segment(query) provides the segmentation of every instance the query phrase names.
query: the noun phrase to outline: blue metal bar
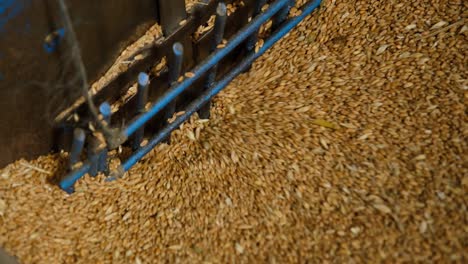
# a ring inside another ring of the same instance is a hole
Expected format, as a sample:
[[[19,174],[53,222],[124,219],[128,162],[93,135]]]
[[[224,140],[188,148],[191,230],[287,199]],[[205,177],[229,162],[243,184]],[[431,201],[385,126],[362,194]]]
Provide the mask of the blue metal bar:
[[[238,46],[246,39],[259,29],[261,25],[268,21],[271,17],[288,4],[290,0],[277,0],[263,13],[253,20],[230,40],[226,46],[226,47],[215,52],[206,59],[192,71],[194,75],[193,77],[185,79],[184,81],[168,90],[160,99],[156,101],[149,111],[141,115],[135,120],[123,131],[124,137],[128,137],[130,136],[159,112],[179,95],[189,87],[204,74]]]
[[[68,192],[67,190],[71,190],[69,189],[74,187],[73,186],[77,180],[84,176],[90,170],[91,166],[90,162],[89,161],[84,163],[81,167],[73,171],[64,178],[59,182],[59,187],[64,190]]]
[[[136,110],[137,114],[140,114],[144,112],[146,103],[147,103],[148,88],[149,84],[149,75],[143,72],[138,75],[138,83],[136,99],[136,105],[137,103]],[[144,136],[144,126],[135,132],[135,133],[132,144],[132,148],[135,150],[139,148]]]
[[[99,110],[102,116],[103,116],[103,120],[109,125],[110,124],[110,120],[112,112],[110,104],[108,102],[104,102],[99,106]]]
[[[98,160],[97,170],[101,172],[108,173],[108,164],[107,162],[108,152],[107,148],[103,150],[100,152]],[[110,125],[112,112],[111,107],[108,102],[103,102],[99,107],[100,112],[103,117],[103,120],[108,124],[106,125]]]
[[[169,124],[165,127],[143,147],[138,150],[128,159],[121,165],[123,170],[127,171],[143,157],[149,152],[175,129],[181,125],[185,121],[204,104],[212,98],[231,82],[235,77],[242,73],[245,68],[249,67],[250,64],[264,53],[298,24],[308,15],[319,6],[321,0],[317,0],[307,3],[302,10],[302,14],[288,21],[280,28],[268,38],[258,52],[250,54],[241,61],[237,67],[230,72],[214,86],[208,90],[195,100],[187,107],[186,111],[173,122]]]
[[[139,148],[134,154],[121,165],[122,171],[127,171],[136,163],[172,132],[191,116],[202,105],[212,98],[226,86],[238,75],[256,59],[264,53],[292,29],[317,8],[320,4],[322,0],[314,0],[307,3],[302,9],[302,13],[298,16],[290,19],[269,38],[259,50],[258,52],[249,54],[241,63],[214,86],[203,94],[189,105],[184,114],[178,117],[174,122],[169,124],[165,127],[143,147]],[[81,167],[73,171],[63,179],[59,184],[60,187],[65,190],[70,190],[73,186],[75,182],[88,172],[91,166],[88,160],[82,167]]]

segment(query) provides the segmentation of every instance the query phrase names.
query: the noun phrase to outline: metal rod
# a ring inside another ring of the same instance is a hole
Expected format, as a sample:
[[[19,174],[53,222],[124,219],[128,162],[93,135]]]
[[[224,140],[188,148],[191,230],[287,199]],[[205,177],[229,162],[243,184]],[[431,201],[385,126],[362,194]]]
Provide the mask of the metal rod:
[[[237,34],[233,36],[224,48],[218,50],[211,55],[192,71],[194,76],[186,79],[177,85],[168,90],[162,97],[158,99],[148,111],[141,115],[128,125],[123,132],[124,137],[128,137],[131,135],[142,126],[158,113],[167,105],[190,86],[204,74],[238,46],[248,37],[254,33],[261,25],[270,19],[270,17],[283,8],[291,0],[277,0],[264,12],[253,20]]]
[[[209,51],[210,53],[216,51],[217,47],[223,40],[224,34],[227,18],[227,8],[225,3],[222,2],[218,4],[216,12],[216,16],[214,28],[214,34]],[[217,73],[217,63],[209,72],[202,91],[204,91],[212,87],[215,81]],[[201,107],[198,112],[200,119],[207,119],[210,117],[211,101],[209,101]]]
[[[97,169],[100,172],[107,174],[109,170],[108,168],[108,164],[107,160],[108,156],[108,150],[107,148],[103,150],[102,150],[100,154],[99,155]],[[99,109],[104,121],[109,125],[110,125],[112,112],[111,107],[108,102],[103,102],[99,107]]]
[[[148,95],[149,77],[147,73],[141,72],[138,76],[138,83],[136,99],[136,113],[139,114],[144,113],[146,104],[147,102]],[[143,125],[141,128],[136,131],[133,139],[132,146],[134,150],[139,148],[144,136],[144,131],[145,127]]]
[[[173,53],[169,62],[169,75],[168,77],[171,87],[175,86],[178,79],[181,74],[183,60],[184,48],[182,44],[178,42],[175,42],[172,48]],[[168,103],[164,115],[164,124],[167,124],[168,120],[174,115],[176,109],[177,97],[175,97],[172,101]],[[166,139],[166,143],[170,143],[170,134]]]
[[[169,81],[171,85],[177,81],[180,75],[182,67],[183,60],[184,48],[182,44],[178,42],[177,42],[173,44],[172,50],[173,54],[172,59],[169,63]]]
[[[111,116],[112,112],[110,104],[108,102],[104,102],[99,106],[99,110],[102,116],[104,121],[108,124],[110,124]]]
[[[75,192],[74,186],[72,186],[66,189],[63,189],[66,193],[71,194]]]
[[[77,180],[84,176],[90,170],[91,166],[90,162],[88,161],[87,161],[80,167],[74,170],[60,181],[59,183],[59,187],[64,190],[68,192],[70,191],[73,192],[73,186]]]
[[[130,168],[150,151],[168,135],[185,121],[206,102],[212,98],[231,82],[237,75],[241,74],[243,70],[264,53],[298,24],[308,15],[319,6],[321,0],[316,0],[308,3],[303,9],[301,15],[293,18],[287,22],[271,36],[265,41],[264,45],[260,48],[258,52],[247,55],[239,64],[239,65],[230,72],[213,87],[203,93],[200,97],[195,100],[187,107],[186,111],[173,122],[169,124],[164,128],[143,147],[138,150],[121,165],[123,171],[128,171]]]
[[[222,42],[224,35],[225,28],[227,19],[227,8],[225,3],[222,2],[218,4],[216,11],[216,15],[215,22],[213,30],[214,32],[214,36],[213,40],[215,40],[211,43],[210,52],[211,52],[215,51],[218,45]]]
[[[186,112],[164,128],[143,147],[138,150],[121,166],[124,171],[128,171],[131,167],[150,151],[169,134],[192,115],[197,109],[197,107],[209,100],[222,90],[231,80],[241,73],[244,67],[248,67],[252,62],[260,56],[274,44],[278,41],[320,5],[321,0],[314,0],[307,3],[302,9],[302,13],[296,17],[292,18],[273,34],[270,38],[266,40],[264,44],[257,53],[253,53],[249,55],[242,61],[238,67],[234,69],[229,73],[213,87],[198,98],[189,105]],[[59,184],[62,189],[66,190],[73,186],[74,183],[90,170],[90,165],[89,161],[83,164],[83,166],[73,171],[62,180]]]
[[[80,156],[82,152],[84,145],[86,136],[84,130],[80,128],[76,128],[73,133],[73,139],[70,153],[69,164],[70,169],[72,169],[75,164],[80,160]]]
[[[100,157],[100,153],[98,153],[98,149],[99,143],[98,139],[94,137],[92,137],[88,145],[88,159],[91,163],[91,168],[90,166],[89,174],[93,177],[97,175],[98,171]]]

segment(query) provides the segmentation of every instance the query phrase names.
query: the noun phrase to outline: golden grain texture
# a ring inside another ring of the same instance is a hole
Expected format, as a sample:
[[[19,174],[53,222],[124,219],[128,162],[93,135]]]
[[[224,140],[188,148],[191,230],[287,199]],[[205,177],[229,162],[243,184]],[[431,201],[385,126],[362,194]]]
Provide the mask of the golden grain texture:
[[[34,161],[18,161],[0,172],[0,244],[24,263],[85,263],[226,262],[301,262],[402,262],[406,261],[465,262],[467,257],[467,220],[466,197],[468,179],[466,138],[468,133],[466,110],[467,88],[467,1],[421,1],[325,0],[323,6],[257,62],[250,71],[236,79],[215,101],[211,121],[193,119],[173,134],[172,146],[160,145],[121,180],[106,184],[102,178],[86,178],[78,183],[76,193],[69,196],[47,181],[63,162],[60,155],[42,157]]]

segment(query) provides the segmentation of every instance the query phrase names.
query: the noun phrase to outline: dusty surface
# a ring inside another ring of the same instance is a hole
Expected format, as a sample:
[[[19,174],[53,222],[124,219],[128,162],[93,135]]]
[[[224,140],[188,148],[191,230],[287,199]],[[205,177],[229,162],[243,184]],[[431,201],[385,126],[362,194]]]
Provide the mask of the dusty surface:
[[[25,263],[153,263],[158,261],[211,262],[325,262],[406,261],[467,262],[467,220],[466,197],[468,179],[466,138],[468,133],[466,110],[467,88],[467,1],[420,1],[327,0],[322,7],[256,63],[250,72],[237,78],[216,100],[212,119],[207,122],[194,119],[174,134],[172,146],[161,145],[118,182],[105,183],[100,179],[87,178],[78,184],[76,194],[68,196],[47,181],[59,166],[58,156],[43,157],[31,162],[20,161],[2,170],[0,175],[0,244]]]

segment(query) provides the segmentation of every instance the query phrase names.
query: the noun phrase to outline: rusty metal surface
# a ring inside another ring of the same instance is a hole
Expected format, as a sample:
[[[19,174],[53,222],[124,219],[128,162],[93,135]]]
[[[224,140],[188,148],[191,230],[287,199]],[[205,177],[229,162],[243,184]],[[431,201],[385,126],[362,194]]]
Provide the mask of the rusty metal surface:
[[[67,47],[59,40],[56,47],[45,46],[44,40],[54,32],[60,32],[61,27],[57,10],[56,1],[50,0],[39,1],[29,0],[0,0],[0,144],[2,148],[0,155],[0,167],[19,158],[30,158],[49,152],[55,145],[54,117],[78,98],[80,93],[76,86],[77,79],[69,59]],[[133,1],[121,0],[68,0],[68,4],[83,56],[84,63],[87,69],[90,81],[93,82],[107,70],[117,57],[122,49],[127,46],[157,21],[158,13],[156,0],[137,0]]]

